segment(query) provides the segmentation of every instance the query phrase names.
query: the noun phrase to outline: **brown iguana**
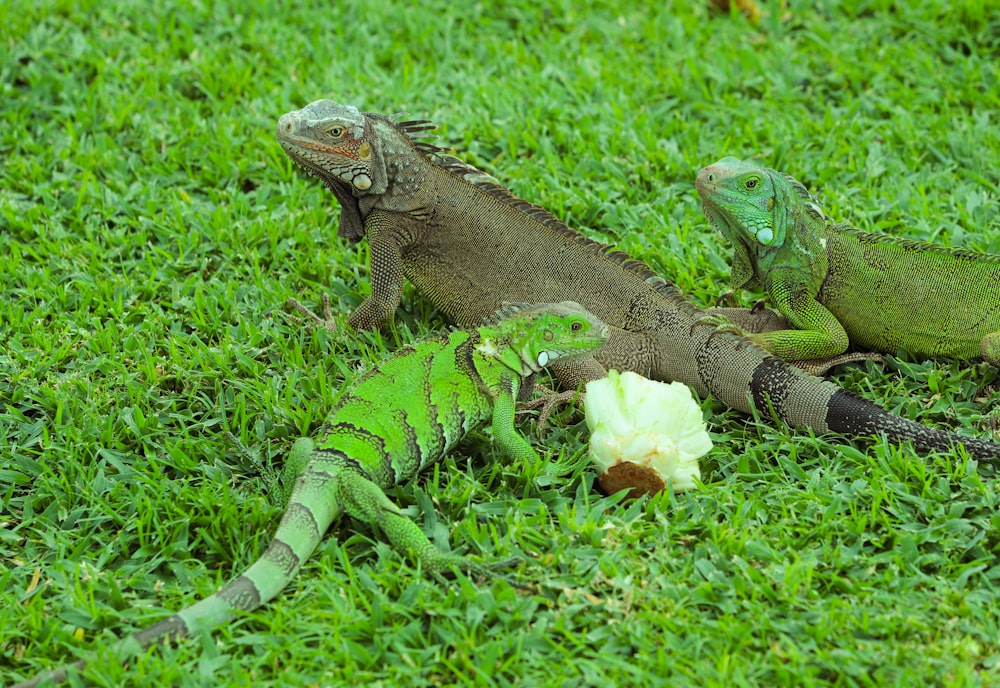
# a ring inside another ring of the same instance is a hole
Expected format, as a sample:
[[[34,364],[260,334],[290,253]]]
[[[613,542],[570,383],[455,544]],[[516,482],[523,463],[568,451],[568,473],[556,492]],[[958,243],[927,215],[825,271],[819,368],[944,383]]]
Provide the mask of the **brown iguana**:
[[[517,198],[490,178],[421,139],[432,126],[426,121],[401,121],[322,99],[279,118],[277,138],[291,159],[326,185],[341,203],[339,236],[354,241],[366,236],[369,240],[371,293],[348,319],[351,327],[374,329],[390,321],[399,303],[405,278],[410,280],[437,308],[460,326],[479,322],[505,302],[577,301],[611,327],[607,345],[593,358],[558,364],[551,368],[563,387],[574,390],[583,382],[604,376],[607,369],[630,370],[654,379],[685,382],[701,396],[709,394],[739,411],[770,413],[789,425],[859,436],[883,435],[895,441],[910,440],[921,450],[948,450],[958,441],[976,458],[1000,458],[1000,444],[930,428],[897,416],[828,382],[799,371],[751,343],[720,317],[712,317],[686,300],[676,287],[627,254],[595,242],[574,231],[540,207]]]

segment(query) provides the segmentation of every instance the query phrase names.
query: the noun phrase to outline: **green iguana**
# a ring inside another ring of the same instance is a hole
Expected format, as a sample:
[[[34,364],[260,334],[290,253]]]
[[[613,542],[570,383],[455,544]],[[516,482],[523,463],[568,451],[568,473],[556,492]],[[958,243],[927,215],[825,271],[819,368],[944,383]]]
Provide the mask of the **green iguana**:
[[[339,236],[354,241],[366,236],[369,242],[371,293],[348,319],[351,327],[373,329],[389,322],[399,304],[404,280],[408,279],[441,311],[459,325],[477,322],[505,301],[526,302],[576,300],[611,327],[607,345],[594,358],[553,366],[552,371],[565,388],[577,389],[580,383],[605,376],[606,369],[630,370],[653,379],[685,382],[700,395],[710,394],[739,411],[770,413],[789,425],[861,436],[884,435],[895,441],[910,440],[922,450],[947,450],[960,442],[973,457],[995,460],[1000,456],[1000,444],[930,428],[897,416],[830,383],[795,369],[756,346],[732,328],[686,300],[677,288],[628,255],[585,238],[541,208],[517,198],[486,175],[420,139],[431,126],[425,121],[402,122],[323,99],[281,116],[275,129],[279,142],[291,159],[326,185],[341,203]]]
[[[753,335],[751,340],[786,360],[810,359],[841,354],[851,345],[894,354],[901,348],[919,356],[967,359],[981,358],[1000,366],[1000,256],[906,240],[835,224],[824,214],[804,186],[792,177],[749,161],[728,157],[699,171],[696,184],[707,217],[734,245],[732,289],[761,287],[794,328]]]
[[[322,426],[317,440],[302,438],[293,446],[285,467],[298,476],[283,517],[269,547],[258,560],[218,592],[120,642],[114,653],[123,658],[151,645],[227,623],[237,612],[253,610],[278,595],[292,580],[303,561],[309,557],[332,522],[343,514],[376,526],[399,551],[414,556],[425,571],[436,575],[454,568],[485,576],[491,569],[513,565],[517,559],[486,565],[437,550],[420,528],[392,503],[382,490],[410,479],[421,469],[439,459],[471,430],[491,419],[494,440],[511,460],[533,463],[539,461],[535,451],[513,427],[515,403],[522,381],[554,361],[591,354],[604,344],[608,327],[574,302],[507,307],[491,322],[471,331],[458,330],[402,350],[363,377],[340,398]],[[60,681],[85,664],[82,660],[20,684],[18,688],[33,686],[44,680]]]

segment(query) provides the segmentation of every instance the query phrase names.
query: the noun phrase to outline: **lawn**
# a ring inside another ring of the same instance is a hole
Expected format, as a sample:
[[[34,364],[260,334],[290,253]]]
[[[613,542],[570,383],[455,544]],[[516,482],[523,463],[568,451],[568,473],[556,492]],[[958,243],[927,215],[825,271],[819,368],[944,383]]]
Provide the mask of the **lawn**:
[[[381,3],[12,2],[0,10],[0,683],[13,682],[80,656],[95,656],[85,678],[99,686],[694,685],[994,685],[1000,678],[1000,498],[995,481],[963,458],[800,431],[703,402],[716,447],[703,461],[703,487],[629,503],[600,493],[581,455],[587,432],[579,414],[563,411],[543,439],[525,425],[549,467],[527,473],[504,463],[481,432],[437,468],[390,493],[439,545],[484,560],[521,556],[525,563],[510,575],[523,586],[461,577],[444,587],[390,548],[366,524],[340,522],[282,596],[215,633],[149,652],[124,667],[106,655],[112,641],[208,595],[262,553],[281,513],[255,465],[225,438],[230,430],[264,463],[278,468],[296,436],[313,433],[347,381],[388,351],[447,326],[412,288],[393,326],[380,333],[328,332],[301,327],[281,309],[290,296],[316,305],[325,292],[345,319],[368,291],[367,246],[347,246],[335,237],[338,209],[331,193],[293,168],[272,135],[278,116],[323,96],[369,110],[435,120],[443,144],[590,236],[628,250],[706,306],[728,287],[729,249],[703,218],[693,184],[697,169],[726,155],[755,156],[803,180],[833,217],[873,230],[999,252],[1000,15],[980,2],[766,2],[760,23],[709,10],[705,3],[490,2]],[[885,363],[842,367],[831,378],[908,418],[988,439],[1000,388],[996,367],[918,360],[899,355]]]

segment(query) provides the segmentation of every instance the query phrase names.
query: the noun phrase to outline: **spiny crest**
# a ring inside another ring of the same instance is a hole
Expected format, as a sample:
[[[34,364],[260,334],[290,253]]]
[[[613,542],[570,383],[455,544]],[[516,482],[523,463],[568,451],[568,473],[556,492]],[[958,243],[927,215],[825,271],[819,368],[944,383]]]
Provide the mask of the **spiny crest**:
[[[830,222],[830,218],[823,212],[819,205],[817,200],[802,183],[787,173],[782,173],[774,172],[781,176],[785,180],[796,195],[800,197],[803,201],[808,214],[816,219],[826,222]]]
[[[439,167],[459,176],[496,199],[527,215],[539,223],[595,253],[604,256],[622,268],[639,276],[659,291],[668,294],[680,293],[673,284],[661,278],[642,262],[624,251],[610,247],[588,238],[566,225],[542,207],[523,200],[516,196],[489,174],[451,155],[436,155],[432,159]]]
[[[874,244],[890,244],[907,251],[912,251],[920,253],[935,253],[962,260],[967,260],[979,263],[987,263],[1000,266],[1000,254],[986,253],[971,249],[954,247],[879,233],[865,231],[845,224],[832,225],[833,230],[853,236],[863,243]]]
[[[530,307],[530,304],[518,302],[504,302],[499,309],[497,309],[493,315],[487,317],[482,324],[486,325],[495,325],[504,320],[514,317]]]
[[[430,120],[411,120],[399,122],[394,121],[398,118],[402,117],[404,113],[399,113],[390,119],[400,132],[404,134],[418,150],[428,155],[432,155],[445,150],[445,149],[429,142],[431,140],[437,138],[436,134],[427,134],[424,132],[434,131],[438,127]]]
[[[471,184],[478,186],[487,183],[500,185],[499,181],[491,175],[461,160],[457,157],[453,155],[439,153],[433,157],[433,161],[441,168],[451,173],[461,177]]]
[[[430,160],[440,168],[463,179],[499,201],[527,215],[547,228],[597,254],[606,258],[623,269],[640,277],[652,288],[672,300],[683,309],[694,314],[698,310],[687,301],[673,283],[660,277],[644,263],[619,249],[612,248],[588,238],[569,227],[542,207],[520,199],[489,174],[453,155],[442,153],[445,149],[431,146],[434,150],[428,150]],[[430,121],[419,119],[420,131],[431,128]],[[409,134],[404,127],[408,122],[396,125],[403,134]]]

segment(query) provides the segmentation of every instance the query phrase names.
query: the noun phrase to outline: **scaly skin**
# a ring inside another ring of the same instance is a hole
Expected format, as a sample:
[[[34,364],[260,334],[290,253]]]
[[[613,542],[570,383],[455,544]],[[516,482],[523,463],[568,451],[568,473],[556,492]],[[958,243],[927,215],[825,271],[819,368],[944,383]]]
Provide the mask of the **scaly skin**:
[[[789,176],[749,161],[728,157],[700,171],[696,183],[708,218],[734,245],[732,288],[759,287],[769,294],[775,306],[796,329],[778,330],[750,337],[754,341],[787,361],[832,356],[843,353],[851,345],[891,354],[902,348],[918,356],[985,360],[1000,365],[1000,256],[900,239],[834,224],[824,215],[802,184]]]
[[[493,569],[511,565],[514,561],[485,565],[437,550],[424,534],[386,495],[383,490],[411,479],[420,470],[443,457],[467,432],[491,420],[494,439],[509,459],[533,464],[539,460],[535,450],[513,427],[515,401],[522,381],[553,361],[594,353],[605,341],[607,326],[573,302],[527,307],[507,307],[504,318],[470,331],[457,331],[404,349],[361,378],[334,406],[315,441],[304,437],[295,444],[287,462],[298,474],[288,505],[270,545],[258,560],[218,592],[119,643],[114,654],[123,659],[151,645],[226,624],[239,612],[252,610],[274,598],[291,582],[302,563],[312,554],[329,525],[343,514],[376,526],[399,552],[415,556],[424,571],[435,576],[454,568],[485,576]],[[27,688],[45,680],[58,682],[85,665],[81,660],[15,686]]]
[[[400,301],[404,279],[408,279],[443,313],[460,325],[476,322],[506,301],[529,302],[575,300],[610,326],[609,343],[594,357],[552,366],[563,388],[576,389],[582,382],[604,376],[607,369],[630,370],[653,379],[685,382],[701,396],[709,394],[741,412],[761,411],[793,426],[806,426],[819,433],[833,431],[863,437],[882,434],[896,441],[909,440],[922,450],[950,450],[957,442],[979,459],[997,460],[1000,445],[927,427],[899,417],[832,384],[794,369],[756,346],[725,323],[690,304],[673,284],[666,282],[637,260],[583,237],[540,208],[516,198],[487,175],[413,138],[428,127],[427,122],[398,122],[324,99],[280,117],[276,136],[289,157],[332,190],[341,205],[340,236],[352,240],[369,238],[371,293],[349,318],[351,326],[371,330],[390,321]]]

